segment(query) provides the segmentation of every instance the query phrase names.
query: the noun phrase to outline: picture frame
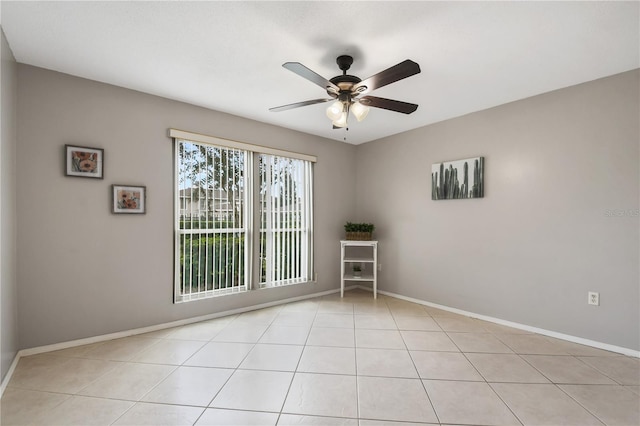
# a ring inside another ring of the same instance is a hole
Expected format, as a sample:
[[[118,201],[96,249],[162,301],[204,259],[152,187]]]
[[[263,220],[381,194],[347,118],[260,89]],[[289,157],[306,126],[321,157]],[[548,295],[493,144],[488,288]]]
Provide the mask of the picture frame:
[[[100,148],[85,147],[67,144],[65,147],[65,176],[103,179],[104,175],[104,150]]]
[[[117,214],[146,214],[146,186],[137,186],[113,184],[111,192],[112,194],[112,213]]]
[[[432,185],[432,200],[459,199],[484,198],[484,157],[480,156],[459,160],[449,161],[433,164],[431,169]]]

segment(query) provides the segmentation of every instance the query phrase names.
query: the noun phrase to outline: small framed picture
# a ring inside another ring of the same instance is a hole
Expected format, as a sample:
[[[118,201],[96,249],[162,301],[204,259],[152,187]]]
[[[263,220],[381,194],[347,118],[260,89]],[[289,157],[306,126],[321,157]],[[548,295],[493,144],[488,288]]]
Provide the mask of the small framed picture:
[[[65,145],[65,153],[66,163],[65,176],[71,176],[103,179],[104,150],[99,148],[80,147],[80,146]]]
[[[114,184],[112,187],[112,200],[113,208],[112,212],[116,214],[146,214],[146,186],[140,186],[118,185]]]

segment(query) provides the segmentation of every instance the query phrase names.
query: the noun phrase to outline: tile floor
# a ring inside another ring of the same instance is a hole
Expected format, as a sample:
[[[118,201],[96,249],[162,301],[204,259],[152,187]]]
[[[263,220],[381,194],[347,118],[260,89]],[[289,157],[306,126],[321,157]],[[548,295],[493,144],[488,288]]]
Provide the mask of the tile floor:
[[[332,295],[147,334],[22,358],[1,400],[1,425],[336,425],[367,426],[427,424],[466,425],[640,425],[640,360],[493,324],[383,296],[375,302],[370,292],[356,290],[347,292],[344,299]]]

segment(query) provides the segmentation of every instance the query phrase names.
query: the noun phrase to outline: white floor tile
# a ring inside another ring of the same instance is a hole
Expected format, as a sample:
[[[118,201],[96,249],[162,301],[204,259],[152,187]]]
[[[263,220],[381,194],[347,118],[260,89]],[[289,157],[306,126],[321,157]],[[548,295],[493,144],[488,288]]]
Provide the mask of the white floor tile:
[[[418,374],[414,365],[414,363],[407,350],[381,349],[375,349],[359,348],[356,350],[357,370],[358,376],[373,376],[384,377],[407,378],[418,378]]]
[[[321,302],[318,308],[318,313],[329,313],[350,314],[354,314],[354,307],[353,303],[346,302],[341,300],[333,301],[325,301],[327,300]]]
[[[587,411],[574,400],[553,384],[513,384],[502,383],[490,385],[525,425],[573,425],[578,426],[601,425],[602,423]]]
[[[229,378],[234,371],[230,369],[207,368],[197,367],[179,367],[166,378],[143,397],[141,401],[169,404],[186,405],[207,407],[212,400]]]
[[[287,326],[306,327],[310,327],[314,320],[316,315],[315,311],[313,312],[301,312],[281,311],[275,319],[271,325]]]
[[[381,295],[375,301],[370,292],[354,289],[341,298],[339,293],[126,338],[122,338],[21,358],[0,402],[0,425],[142,425],[146,424],[231,425],[413,426],[430,424],[455,425],[634,425],[640,423],[640,360],[633,358],[500,325]]]
[[[112,399],[96,398],[80,396],[74,396],[68,399],[51,411],[47,419],[47,424],[51,426],[56,425],[73,426],[106,425],[110,425],[123,415],[126,411],[130,409],[135,403],[131,401],[124,401]],[[11,423],[2,423],[6,425]]]
[[[263,370],[288,371],[295,371],[304,347],[303,346],[285,345],[257,344],[239,366],[240,369]]]
[[[27,389],[73,394],[92,383],[97,379],[119,367],[121,363],[108,360],[96,359],[66,358],[46,355],[38,355],[21,358],[9,384],[11,386]]]
[[[397,330],[398,328],[394,319],[391,315],[383,314],[377,314],[373,315],[355,315],[355,329],[367,329],[390,330]]]
[[[138,403],[117,420],[113,425],[118,426],[142,426],[146,425],[153,426],[189,426],[193,425],[203,412],[205,408],[176,405],[167,405],[147,403]]]
[[[239,323],[233,322],[220,331],[212,340],[215,342],[226,342],[249,343],[254,343],[258,342],[268,328],[268,325],[258,325],[251,323]]]
[[[253,344],[241,343],[209,342],[184,363],[184,365],[206,367],[233,368],[237,368],[254,346]]]
[[[285,344],[300,345],[304,345],[306,342],[310,331],[310,327],[304,327],[284,326],[280,325],[275,321],[266,331],[259,340],[259,343]]]
[[[401,335],[406,345],[409,350],[440,351],[459,352],[458,348],[448,336],[446,333],[442,332],[412,331],[401,331]]]
[[[183,363],[205,345],[205,342],[199,341],[175,340],[166,339],[161,341],[138,354],[133,360],[133,362],[160,364],[180,365]]]
[[[406,349],[406,347],[399,331],[395,330],[368,330],[359,329],[355,330],[356,338],[356,347],[361,348],[393,349]]]
[[[428,316],[395,316],[395,320],[398,329],[403,330],[431,331],[443,331],[439,326],[434,319]]]
[[[278,419],[278,413],[273,413],[222,409],[207,408],[195,425],[198,426],[275,426]]]
[[[313,323],[313,327],[346,328],[354,329],[354,318],[353,314],[333,313],[319,313],[315,315],[315,319]]]
[[[443,352],[410,351],[411,355],[421,378],[426,379],[449,380],[484,381],[484,379],[462,353]]]
[[[148,364],[129,363],[124,363],[92,383],[77,393],[80,395],[137,401],[157,385],[176,369],[176,366]]]
[[[602,421],[608,425],[640,425],[640,399],[638,395],[620,386],[584,385],[560,385],[559,387],[570,396]]]
[[[503,382],[526,383],[549,383],[549,380],[518,355],[512,354],[496,354],[474,353],[467,353],[466,356],[470,361],[488,382]]]
[[[498,353],[514,353],[511,349],[491,334],[487,333],[480,333],[448,332],[447,334],[450,338],[462,352],[489,353],[497,354]]]
[[[640,359],[624,356],[615,357],[605,356],[596,356],[592,357],[579,357],[583,362],[599,371],[614,380],[618,383],[624,385],[640,385]]]
[[[346,418],[326,417],[310,416],[287,414],[281,414],[277,424],[279,426],[358,426],[358,420],[354,419]]]
[[[356,376],[302,373],[296,373],[283,409],[283,413],[338,417],[357,418]]]
[[[306,345],[319,346],[351,347],[355,347],[355,333],[353,329],[329,328],[313,327],[311,330]]]
[[[311,346],[307,346],[304,350],[297,371],[301,372],[314,373],[339,374],[356,375],[355,352],[354,348]]]
[[[224,328],[228,325],[229,321],[225,321],[221,320],[214,320],[191,324],[180,327],[176,329],[171,333],[167,334],[165,338],[182,340],[203,341],[209,341],[214,337]]]
[[[426,389],[440,421],[440,423],[483,425],[520,425],[519,421],[488,384],[480,382],[425,380],[424,382]],[[543,423],[547,424],[558,424],[556,423]]]
[[[374,419],[396,421],[419,422],[434,422],[438,421],[421,381],[416,379],[381,378],[375,377],[358,377],[358,399],[360,410],[360,417],[366,419]]]
[[[255,411],[280,412],[294,373],[270,371],[237,370],[209,406],[213,408],[223,408]]]
[[[554,383],[571,384],[616,384],[615,382],[588,365],[571,356],[528,355],[523,355],[522,358],[538,370],[550,380]]]
[[[55,393],[36,391],[7,387],[0,401],[0,425],[17,425],[40,424],[44,425],[50,422],[50,413],[58,406],[71,397],[71,395]]]

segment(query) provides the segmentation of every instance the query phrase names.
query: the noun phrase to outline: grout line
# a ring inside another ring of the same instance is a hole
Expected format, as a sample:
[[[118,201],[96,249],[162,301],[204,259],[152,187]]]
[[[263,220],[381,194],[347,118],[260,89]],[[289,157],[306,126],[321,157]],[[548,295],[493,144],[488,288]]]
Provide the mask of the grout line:
[[[129,402],[133,402],[133,404],[128,408],[119,416],[109,425],[112,425],[116,423],[131,410],[135,407],[138,402],[139,401],[127,401]]]
[[[484,382],[504,405],[512,414],[517,421],[524,425],[524,423],[516,414],[506,402],[502,398],[495,390],[491,385],[486,379],[486,378],[479,370],[468,357],[467,355],[454,340],[449,335],[450,332],[444,332],[458,349],[463,356],[472,367],[484,381]]]
[[[357,420],[358,424],[360,424],[360,415],[361,409],[359,383],[360,381],[358,371],[357,355],[358,351],[356,339],[355,316],[355,305],[354,307],[354,325],[353,334],[354,338],[353,343],[354,344],[353,351],[354,362],[355,372],[356,394],[356,410]]]
[[[517,421],[522,425],[524,425],[524,422],[515,412],[506,402],[493,387],[491,384],[487,382],[487,385],[507,408],[512,414]]]
[[[624,384],[619,382],[619,381],[612,377],[607,374],[596,367],[591,365],[582,359],[581,360],[581,356],[574,356],[574,358],[586,366],[592,369],[593,369],[599,373],[613,381],[614,381],[614,383],[620,386],[624,386]]]
[[[422,378],[413,358],[404,338],[404,337],[400,331],[398,331],[400,335],[402,341],[405,347],[405,350],[409,357],[412,363],[421,385],[424,390],[437,421],[441,423],[440,417],[437,412],[434,404],[426,388],[423,378]],[[394,318],[394,322],[397,324],[395,317]]]
[[[320,313],[321,302],[341,303],[341,300],[325,299],[320,299],[320,303],[316,304],[315,312],[311,324],[308,328],[304,344],[284,343],[280,345],[302,346],[302,350],[299,357],[294,371],[290,371],[255,369],[241,368],[242,364],[256,348],[269,329],[274,325],[277,318],[284,310],[284,305],[280,306],[275,316],[266,324],[266,328],[260,335],[255,343],[247,342],[223,342],[213,341],[214,338],[231,324],[242,324],[251,327],[259,325],[252,322],[244,323],[234,322],[239,316],[238,314],[221,329],[217,331],[209,341],[201,341],[169,339],[169,336],[154,338],[158,340],[150,346],[136,352],[131,359],[125,360],[115,360],[88,358],[62,355],[51,353],[46,354],[56,357],[66,358],[70,360],[79,359],[87,359],[103,361],[108,361],[123,364],[161,365],[175,367],[168,375],[161,379],[147,392],[137,401],[114,398],[107,398],[96,396],[81,395],[77,393],[99,380],[106,375],[113,371],[113,369],[109,370],[75,393],[70,394],[58,392],[42,391],[34,389],[27,389],[33,391],[64,395],[75,396],[99,399],[105,399],[118,400],[131,402],[134,404],[117,418],[119,419],[138,403],[146,403],[164,405],[182,406],[204,408],[200,405],[178,404],[150,402],[140,401],[147,395],[164,382],[181,367],[190,368],[213,368],[223,370],[231,370],[230,375],[218,390],[203,410],[198,419],[210,408],[217,408],[209,406],[222,391],[237,371],[256,371],[283,372],[292,374],[290,382],[281,407],[278,413],[274,412],[256,410],[242,409],[218,408],[224,410],[245,411],[249,411],[269,413],[278,415],[277,421],[280,421],[281,414],[289,414],[284,412],[284,406],[290,393],[292,384],[297,374],[309,374],[354,377],[354,375],[348,374],[323,373],[315,372],[302,372],[298,371],[303,356],[307,347],[315,347],[338,348],[334,346],[314,345],[309,345],[310,335],[314,328],[313,326],[317,317]],[[393,378],[398,379],[415,380],[415,378],[379,376],[372,376],[358,373],[357,357],[358,349],[363,350],[388,350],[405,351],[409,356],[417,375],[417,380],[420,380],[436,417],[440,421],[430,396],[426,390],[425,381],[447,381],[460,382],[483,383],[482,381],[439,379],[422,378],[419,373],[417,367],[401,331],[413,331],[424,332],[424,330],[399,330],[395,315],[391,314],[393,320],[397,329],[379,329],[381,328],[367,329],[357,328],[355,323],[356,315],[384,316],[384,313],[376,313],[356,314],[355,309],[360,300],[356,299],[356,301],[344,301],[352,306],[352,314],[340,313],[344,315],[350,315],[353,319],[353,325],[347,328],[321,327],[327,329],[351,329],[353,332],[353,347],[339,347],[353,349],[355,367],[356,389],[356,400],[357,422],[360,418],[359,377]],[[204,366],[191,366],[184,364],[210,343],[228,343],[246,345],[252,345],[251,349],[249,350],[235,368]],[[161,341],[166,340],[198,342],[202,344],[199,348],[184,361],[180,364],[162,364],[137,361],[132,361],[142,354],[151,349]],[[358,348],[357,343],[356,330],[396,331],[400,335],[405,349],[389,348]],[[518,421],[522,422],[491,385],[493,383],[524,384],[531,385],[534,383],[520,382],[488,382],[487,380],[471,361],[467,355],[475,352],[471,351],[466,352],[462,351],[457,343],[451,338],[449,334],[459,332],[446,331],[442,331],[452,342],[459,352],[429,350],[420,352],[430,352],[440,353],[444,352],[453,353],[462,353],[465,358],[479,374],[482,379],[508,408]],[[571,357],[578,360],[583,364],[606,377],[610,377],[595,367],[588,364],[577,355],[569,354],[529,354],[531,355],[558,356]],[[599,418],[576,400],[559,386],[561,383],[555,383],[550,380],[553,385],[575,401],[589,413],[599,420]],[[547,379],[549,378],[524,358],[523,354],[516,353],[504,355],[516,355],[528,365]],[[608,384],[588,385],[591,386],[615,386],[623,388],[622,384],[611,378],[617,384]],[[460,332],[460,333],[475,334],[486,334],[486,332],[474,331]],[[493,333],[489,332],[496,339],[511,349],[513,349]],[[385,298],[380,298],[386,307],[391,312]],[[343,417],[335,416],[320,415],[319,417],[336,417],[341,418]],[[92,351],[103,345],[105,343],[99,343]],[[476,352],[486,354],[492,354],[495,352]],[[265,343],[263,344],[278,345],[280,343]],[[429,315],[423,318],[435,319]],[[17,358],[13,360],[17,365]],[[307,416],[311,414],[299,414]],[[328,314],[337,314],[328,312]],[[550,341],[551,344],[555,343]]]
[[[536,367],[524,357],[527,355],[531,356],[532,354],[517,354],[523,361],[549,381],[550,384],[554,384],[555,386],[555,382],[542,371]]]
[[[203,411],[200,414],[195,420],[193,424],[195,425],[202,417],[207,411],[208,407],[204,407]]]
[[[564,390],[560,385],[554,384],[560,391],[567,395],[570,399],[574,401],[586,411],[599,421],[604,425],[606,425],[605,421],[599,417],[576,399],[570,394]],[[608,385],[611,386],[616,386],[614,385]],[[591,386],[593,385],[589,385],[587,386]]]
[[[314,317],[312,321],[304,343],[303,348],[290,381],[289,386],[286,393],[281,406],[280,411],[276,420],[276,425],[278,424],[282,415],[283,410],[288,398],[291,387],[298,373],[298,369],[303,356],[304,356],[307,345],[308,340],[315,321],[317,317],[320,305],[319,303],[315,310]]]

